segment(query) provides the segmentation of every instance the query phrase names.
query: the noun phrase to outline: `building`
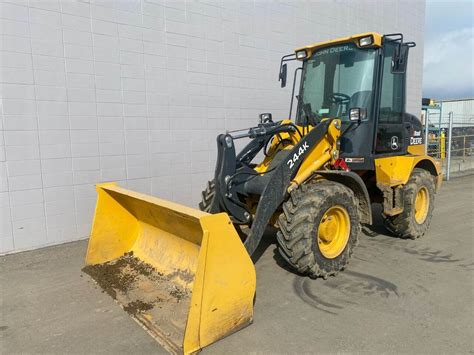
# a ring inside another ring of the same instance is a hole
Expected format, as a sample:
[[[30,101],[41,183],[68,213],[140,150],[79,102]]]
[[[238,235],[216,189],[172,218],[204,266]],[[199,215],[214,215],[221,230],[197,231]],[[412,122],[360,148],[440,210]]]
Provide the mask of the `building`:
[[[474,129],[474,99],[459,99],[439,100],[435,100],[427,98],[423,98],[422,104],[423,104],[420,117],[424,126],[426,123],[426,118],[432,130],[437,131],[449,128],[449,121],[450,113],[452,113],[454,134],[457,136],[461,136],[466,135],[471,136],[472,129]]]
[[[408,112],[420,113],[425,2],[421,1],[352,1],[348,0],[302,1],[170,0],[29,0],[3,0],[1,4],[1,95],[2,111],[0,143],[0,253],[19,251],[88,237],[95,204],[95,183],[116,180],[123,186],[193,206],[197,205],[201,190],[213,173],[215,157],[215,136],[226,130],[255,125],[259,112],[272,112],[275,118],[282,119],[288,114],[291,85],[281,90],[277,80],[280,58],[302,45],[368,31],[384,33],[403,32],[406,39],[416,41],[417,47],[411,50],[408,84]]]
[[[459,128],[474,127],[474,97],[469,99],[461,99],[441,100],[437,100],[436,103],[440,105],[442,109],[442,125],[447,126],[449,121],[449,113],[452,112],[453,116],[453,125]]]

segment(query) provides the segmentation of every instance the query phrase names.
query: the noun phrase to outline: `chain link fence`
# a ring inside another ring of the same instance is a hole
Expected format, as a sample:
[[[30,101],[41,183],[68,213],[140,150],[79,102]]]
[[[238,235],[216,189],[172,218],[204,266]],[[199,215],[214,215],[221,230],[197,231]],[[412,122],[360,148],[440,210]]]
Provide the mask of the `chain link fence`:
[[[435,111],[436,112],[428,112],[425,116],[425,129],[426,153],[441,162],[446,179],[449,180],[451,174],[468,170],[474,169],[474,115],[455,114],[451,112],[443,114]]]

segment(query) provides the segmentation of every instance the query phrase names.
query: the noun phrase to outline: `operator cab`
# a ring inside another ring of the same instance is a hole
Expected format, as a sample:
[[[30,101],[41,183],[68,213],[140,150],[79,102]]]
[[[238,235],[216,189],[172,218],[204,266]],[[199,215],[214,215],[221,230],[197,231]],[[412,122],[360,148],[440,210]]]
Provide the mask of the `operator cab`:
[[[288,56],[283,57],[280,78],[286,73],[286,61],[295,59],[302,61],[301,76],[296,113],[296,124],[305,127],[309,125],[314,126],[323,120],[329,118],[338,118],[342,120],[344,134],[340,137],[341,155],[352,170],[374,170],[374,159],[381,156],[402,155],[410,152],[408,148],[411,143],[423,144],[421,134],[421,123],[415,116],[405,113],[405,98],[406,66],[408,58],[408,48],[415,46],[413,42],[404,43],[402,34],[381,35],[374,33],[369,33],[297,49],[294,57]]]

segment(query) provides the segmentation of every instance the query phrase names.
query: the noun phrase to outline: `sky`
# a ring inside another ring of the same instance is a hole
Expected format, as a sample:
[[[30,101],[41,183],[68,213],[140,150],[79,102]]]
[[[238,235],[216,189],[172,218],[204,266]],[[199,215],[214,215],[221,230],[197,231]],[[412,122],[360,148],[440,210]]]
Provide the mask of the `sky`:
[[[474,0],[426,0],[426,12],[423,87],[423,97],[438,99],[463,98],[474,98]]]

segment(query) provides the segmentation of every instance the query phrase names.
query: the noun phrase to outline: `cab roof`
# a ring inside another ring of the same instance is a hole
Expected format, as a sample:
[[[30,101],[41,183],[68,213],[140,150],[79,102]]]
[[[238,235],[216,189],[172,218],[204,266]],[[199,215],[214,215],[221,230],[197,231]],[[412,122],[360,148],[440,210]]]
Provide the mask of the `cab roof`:
[[[373,40],[373,44],[363,48],[377,48],[382,46],[382,42],[383,36],[378,33],[374,32],[365,32],[367,33],[356,34],[348,37],[344,37],[332,40],[321,42],[306,46],[295,49],[295,53],[302,50],[306,50],[307,54],[307,57],[311,57],[312,54],[317,50],[324,47],[332,45],[346,43],[351,42],[355,44],[355,45],[359,47],[359,39],[365,37],[372,36]]]

